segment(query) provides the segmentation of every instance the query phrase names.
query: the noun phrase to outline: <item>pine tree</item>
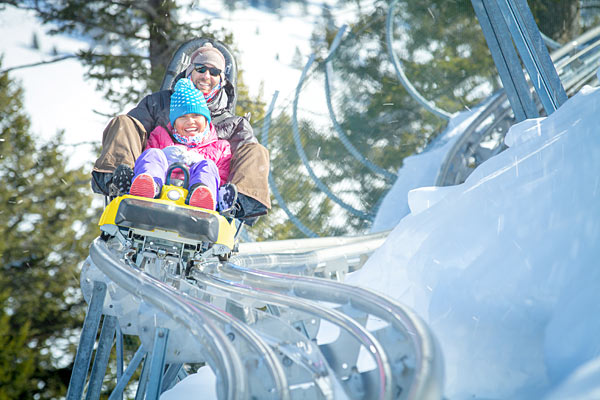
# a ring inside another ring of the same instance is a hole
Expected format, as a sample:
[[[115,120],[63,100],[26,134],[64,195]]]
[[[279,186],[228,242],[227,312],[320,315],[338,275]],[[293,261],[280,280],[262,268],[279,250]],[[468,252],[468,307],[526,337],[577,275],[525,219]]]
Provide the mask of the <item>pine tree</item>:
[[[386,31],[391,1],[362,2],[358,0],[346,0],[339,2],[358,11],[355,20],[351,22],[338,49],[329,61],[333,75],[329,77],[332,89],[331,100],[336,120],[352,145],[367,159],[390,173],[395,173],[403,164],[405,158],[422,151],[445,128],[447,121],[425,110],[400,83],[389,57]],[[392,15],[394,52],[401,61],[405,73],[418,92],[448,113],[469,109],[500,88],[497,72],[475,14],[470,0],[429,0],[425,2],[399,0]],[[392,184],[357,161],[341,143],[332,124],[322,129],[311,126],[312,115],[299,111],[300,136],[311,166],[317,171],[322,182],[336,195],[362,210],[376,212],[378,203]],[[291,204],[295,214],[303,223],[323,236],[337,232],[350,233],[366,229],[365,220],[343,211],[314,187],[294,150],[290,128],[273,123],[269,146],[272,155],[272,170],[277,172],[275,180],[285,201]],[[317,55],[315,66],[308,74],[307,80],[324,80],[324,57],[340,26],[336,19],[339,9],[324,7],[319,26],[312,35],[313,52]],[[561,21],[555,32],[562,32],[578,20],[573,10],[575,1],[565,2],[538,0],[530,2],[538,18],[542,10],[558,13],[552,21]],[[273,218],[272,232],[283,232],[289,221],[284,217]],[[301,206],[309,198],[312,211],[329,214],[319,216]],[[333,225],[331,219],[345,221],[345,226]],[[297,234],[297,229],[286,232]]]
[[[70,375],[70,370],[78,338],[76,334],[83,321],[85,306],[79,291],[79,264],[87,256],[89,243],[99,233],[96,223],[99,213],[93,206],[88,173],[82,169],[67,170],[65,151],[60,134],[47,143],[40,143],[36,136],[30,133],[29,117],[23,112],[22,91],[7,73],[0,75],[0,178],[4,187],[0,194],[0,257],[0,301],[2,305],[0,312],[0,399],[32,398],[49,399],[65,395]]]
[[[111,0],[100,0],[92,2],[85,0],[68,0],[57,2],[23,2],[15,0],[2,0],[16,7],[34,10],[44,23],[51,24],[54,28],[49,32],[56,34],[65,33],[82,35],[93,43],[89,49],[80,51],[77,55],[84,65],[88,67],[86,78],[93,78],[97,83],[97,88],[105,94],[106,99],[113,103],[116,112],[124,112],[124,105],[136,103],[149,93],[159,90],[168,64],[177,48],[183,43],[195,37],[213,38],[229,46],[235,56],[237,52],[232,35],[224,29],[213,29],[209,20],[186,23],[179,22],[177,16],[187,12],[194,4],[183,7],[173,0],[150,0],[115,2]],[[236,57],[238,68],[238,105],[236,112],[241,115],[250,112],[254,115],[259,114],[254,107],[261,103],[260,98],[252,99],[248,97],[248,92],[241,75],[243,61]],[[249,106],[248,110],[244,109],[245,104]]]
[[[159,89],[167,66],[175,50],[184,42],[195,37],[207,37],[217,39],[227,44],[231,44],[231,36],[223,30],[212,29],[210,20],[196,21],[192,24],[178,22],[177,16],[188,11],[173,0],[150,0],[117,2],[109,0],[100,0],[91,2],[87,0],[68,0],[57,2],[25,2],[10,0],[5,2],[20,8],[33,9],[45,24],[51,24],[52,28],[49,32],[55,34],[64,33],[81,35],[89,39],[92,44],[89,49],[82,50],[76,54],[87,68],[87,77],[96,80],[98,89],[104,92],[107,99],[113,102],[117,111],[122,113],[124,105],[138,102],[144,95]]]

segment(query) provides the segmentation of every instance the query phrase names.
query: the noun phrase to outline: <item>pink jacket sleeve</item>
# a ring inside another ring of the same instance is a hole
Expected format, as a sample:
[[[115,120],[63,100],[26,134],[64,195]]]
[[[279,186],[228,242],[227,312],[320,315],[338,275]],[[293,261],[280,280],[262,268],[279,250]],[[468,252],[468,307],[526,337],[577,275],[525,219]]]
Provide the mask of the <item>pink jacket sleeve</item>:
[[[171,145],[170,141],[164,139],[169,138],[168,132],[162,127],[158,126],[151,132],[148,138],[147,143],[145,150],[151,148],[156,148],[161,149]]]
[[[232,156],[230,145],[228,141],[224,140],[219,140],[218,143],[221,151],[221,155],[218,160],[216,164],[218,168],[221,181],[221,185],[226,183],[229,175],[230,169],[230,164]]]

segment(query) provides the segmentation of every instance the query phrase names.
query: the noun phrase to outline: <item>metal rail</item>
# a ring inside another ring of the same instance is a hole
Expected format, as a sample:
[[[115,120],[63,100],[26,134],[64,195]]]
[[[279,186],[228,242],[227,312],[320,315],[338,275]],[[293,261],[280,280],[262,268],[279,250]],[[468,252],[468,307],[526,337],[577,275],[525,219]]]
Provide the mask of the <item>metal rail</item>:
[[[309,237],[319,237],[316,233],[306,226],[292,213],[280,192],[271,172],[269,172],[268,182],[272,192],[279,205],[290,219],[302,233]],[[268,136],[273,109],[278,96],[278,91],[276,91],[273,96],[267,113],[264,120],[261,138],[261,144],[266,147],[268,147]]]
[[[347,25],[343,25],[339,30],[330,47],[329,52],[325,60],[325,92],[328,111],[335,131],[346,149],[352,156],[370,170],[376,174],[381,175],[387,180],[392,182],[396,179],[397,175],[386,170],[373,163],[362,155],[352,144],[337,120],[333,107],[331,99],[331,77],[333,74],[333,70],[331,64],[331,58],[341,42],[341,38],[346,30]]]
[[[441,118],[448,120],[452,117],[452,114],[438,107],[431,101],[425,99],[411,83],[404,73],[401,62],[400,61],[393,49],[392,43],[393,39],[393,15],[397,1],[398,0],[393,0],[389,6],[389,7],[386,19],[386,41],[388,50],[388,54],[398,78],[409,94],[412,97],[428,111]]]
[[[353,207],[339,198],[339,197],[332,193],[330,189],[318,178],[314,172],[304,151],[300,138],[300,134],[298,124],[297,112],[298,106],[298,101],[301,89],[308,71],[312,65],[315,59],[314,53],[309,59],[303,70],[297,86],[293,103],[292,124],[293,137],[296,149],[299,156],[309,175],[318,188],[337,204],[348,211],[352,214],[368,221],[372,221],[375,216],[371,213],[359,210]]]
[[[380,399],[393,399],[392,385],[394,381],[388,356],[380,343],[361,323],[338,311],[317,305],[312,301],[307,301],[297,297],[270,290],[264,284],[260,286],[256,285],[250,286],[239,281],[238,274],[227,274],[229,279],[220,276],[215,273],[193,273],[193,277],[201,284],[206,284],[220,289],[233,295],[242,295],[262,300],[271,307],[277,305],[279,317],[284,317],[286,312],[279,307],[291,308],[295,313],[300,312],[306,314],[305,319],[326,321],[339,327],[342,331],[337,341],[344,344],[344,355],[336,348],[322,359],[328,359],[329,367],[333,369],[339,377],[340,381],[348,379],[352,369],[344,368],[341,361],[347,359],[349,353],[353,353],[347,365],[354,366],[358,357],[358,350],[362,347],[369,349],[369,354],[376,366],[376,371],[362,379],[367,381],[366,385],[370,397]],[[291,318],[290,323],[295,323],[295,318]],[[300,325],[302,331],[306,326]],[[352,388],[348,387],[348,392]]]
[[[231,263],[225,263],[221,268],[221,272],[230,277],[239,279],[254,287],[279,293],[292,294],[297,297],[337,305],[341,311],[352,317],[362,316],[365,323],[369,317],[374,317],[386,322],[386,328],[377,331],[377,338],[390,346],[384,346],[386,350],[391,353],[390,358],[394,375],[395,393],[402,393],[402,398],[413,399],[438,398],[442,396],[442,387],[438,386],[443,379],[442,357],[433,337],[422,320],[413,313],[392,300],[368,290],[322,279],[244,268]]]
[[[290,241],[268,247],[289,246],[294,252],[272,256],[257,252],[232,259],[241,264],[257,266],[271,271],[261,271],[234,264],[204,263],[186,279],[166,273],[145,272],[126,260],[127,249],[98,239],[91,245],[90,256],[83,268],[81,281],[84,297],[91,304],[95,286],[106,286],[106,297],[94,302],[109,323],[101,337],[114,338],[114,331],[141,337],[142,345],[121,376],[110,398],[119,398],[139,365],[146,359],[138,385],[138,395],[154,398],[182,377],[182,365],[191,362],[206,362],[217,376],[217,392],[220,398],[334,399],[339,397],[393,399],[440,399],[443,382],[441,355],[429,330],[417,316],[390,300],[371,292],[324,279],[288,274],[311,260],[311,265],[299,272],[308,275],[337,276],[351,268],[358,268],[362,260],[383,242],[387,233],[363,237],[304,239],[295,244]],[[88,399],[99,395],[110,351],[104,350],[106,357],[97,355],[88,387]],[[318,344],[320,326],[325,323],[340,330],[340,335],[333,341]],[[73,391],[78,393],[68,398],[81,398],[86,377],[79,374]],[[379,327],[367,329],[367,323],[373,318],[381,322]],[[100,311],[85,318],[99,320]],[[109,350],[112,339],[104,339],[105,345]],[[89,350],[85,357],[91,360],[92,346]],[[95,330],[89,337],[93,341],[96,336]]]

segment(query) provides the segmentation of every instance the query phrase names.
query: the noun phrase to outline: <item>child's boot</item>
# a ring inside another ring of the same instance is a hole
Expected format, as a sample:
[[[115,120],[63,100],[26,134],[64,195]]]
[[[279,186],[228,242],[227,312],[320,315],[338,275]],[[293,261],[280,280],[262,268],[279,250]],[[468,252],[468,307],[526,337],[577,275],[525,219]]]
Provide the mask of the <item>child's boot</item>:
[[[215,210],[215,201],[214,197],[212,193],[208,187],[200,183],[193,185],[190,189],[188,200],[188,204],[191,206],[198,207],[211,210]]]
[[[131,184],[130,193],[132,195],[150,198],[155,198],[159,193],[160,189],[158,184],[157,184],[152,176],[146,173],[142,173],[135,178]]]

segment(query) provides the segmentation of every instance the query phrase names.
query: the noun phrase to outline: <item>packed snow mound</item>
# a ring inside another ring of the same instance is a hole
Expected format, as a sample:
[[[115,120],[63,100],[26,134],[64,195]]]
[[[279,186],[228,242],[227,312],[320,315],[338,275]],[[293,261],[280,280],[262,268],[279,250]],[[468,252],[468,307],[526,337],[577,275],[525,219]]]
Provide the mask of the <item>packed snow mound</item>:
[[[463,184],[452,187],[415,189],[409,193],[408,201],[411,211],[394,229],[383,246],[371,257],[363,268],[348,277],[347,282],[379,291],[411,307],[427,321],[441,344],[446,370],[446,397],[453,399],[504,399],[559,398],[560,393],[569,393],[570,398],[585,399],[593,390],[600,391],[600,319],[600,269],[597,265],[600,258],[600,135],[598,119],[600,108],[600,89],[586,87],[549,117],[525,121],[512,127],[505,140],[508,149],[479,166]]]

